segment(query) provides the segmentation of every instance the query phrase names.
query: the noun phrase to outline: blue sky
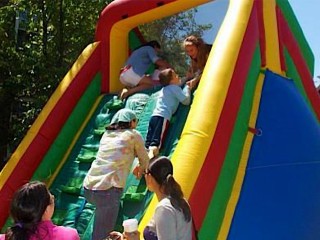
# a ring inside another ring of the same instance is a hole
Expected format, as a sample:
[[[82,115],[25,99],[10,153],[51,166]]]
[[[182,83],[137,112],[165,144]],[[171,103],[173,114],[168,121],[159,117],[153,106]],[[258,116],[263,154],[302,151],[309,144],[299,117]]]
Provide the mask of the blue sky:
[[[315,57],[315,70],[314,79],[317,87],[320,83],[320,79],[316,77],[320,75],[320,32],[319,23],[318,24],[315,22],[319,22],[319,9],[320,11],[319,4],[319,0],[288,0],[293,9],[308,42],[312,50]]]
[[[319,0],[288,0],[293,9],[301,27],[310,46],[312,50],[315,57],[315,65],[314,82],[317,87],[320,83],[320,79],[316,77],[320,75],[320,29],[319,24],[316,24],[316,21],[319,22],[319,18],[317,14],[319,14]],[[198,7],[197,22],[200,23],[207,23],[209,19],[212,21],[214,26],[212,30],[207,32],[204,36],[204,38],[208,43],[212,42],[216,35],[218,31],[218,26],[220,26],[228,6],[228,0],[217,0]]]

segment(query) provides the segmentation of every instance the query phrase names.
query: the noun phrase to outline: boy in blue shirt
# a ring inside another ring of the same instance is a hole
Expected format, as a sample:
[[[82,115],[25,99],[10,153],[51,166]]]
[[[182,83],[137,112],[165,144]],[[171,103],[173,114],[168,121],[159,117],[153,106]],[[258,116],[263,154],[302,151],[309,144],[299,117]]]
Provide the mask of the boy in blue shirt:
[[[160,83],[164,86],[160,91],[160,95],[157,101],[156,105],[149,123],[148,131],[145,145],[148,150],[149,148],[149,157],[151,158],[158,155],[162,142],[165,131],[169,124],[170,120],[172,116],[176,111],[178,107],[180,102],[185,105],[189,105],[191,100],[190,91],[190,87],[186,85],[182,91],[181,86],[181,81],[179,77],[172,68],[167,68],[169,69],[162,70],[159,75],[159,79]]]

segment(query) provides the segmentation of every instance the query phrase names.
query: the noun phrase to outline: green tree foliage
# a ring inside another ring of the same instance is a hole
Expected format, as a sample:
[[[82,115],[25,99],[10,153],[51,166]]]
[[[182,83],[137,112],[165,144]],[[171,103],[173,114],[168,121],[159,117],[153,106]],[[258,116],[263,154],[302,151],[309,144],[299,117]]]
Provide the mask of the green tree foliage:
[[[201,37],[204,32],[212,28],[212,24],[204,24],[200,25],[196,23],[195,16],[197,12],[196,8],[165,18],[153,21],[153,22],[139,26],[140,31],[147,41],[154,40],[159,41],[162,47],[162,57],[164,58],[174,66],[176,71],[181,75],[179,76],[184,76],[187,70],[188,61],[189,59],[186,55],[184,50],[182,47],[182,43],[185,37],[191,35],[195,35]]]
[[[0,146],[0,162],[8,145],[11,151],[16,147],[59,83],[84,48],[94,41],[94,31],[100,13],[109,1],[95,1],[61,0],[52,1],[38,0],[8,0],[1,2],[0,8],[0,130],[1,139]]]

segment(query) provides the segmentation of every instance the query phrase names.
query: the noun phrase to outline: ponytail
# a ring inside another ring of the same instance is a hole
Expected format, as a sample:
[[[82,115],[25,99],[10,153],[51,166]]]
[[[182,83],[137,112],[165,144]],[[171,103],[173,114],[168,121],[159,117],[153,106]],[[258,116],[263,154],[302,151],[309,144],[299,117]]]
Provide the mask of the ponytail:
[[[148,172],[152,175],[155,180],[160,186],[161,190],[165,195],[169,196],[170,201],[173,207],[179,211],[182,211],[185,220],[188,222],[191,220],[191,211],[190,207],[188,203],[184,197],[181,187],[175,180],[173,176],[173,167],[171,161],[167,157],[161,156],[150,161],[149,167],[148,168]]]
[[[178,210],[183,212],[184,218],[188,223],[191,219],[191,210],[189,205],[185,198],[184,199],[183,193],[181,189],[181,186],[175,181],[174,177],[170,174],[166,177],[166,179],[163,183],[163,190],[166,195],[170,196],[170,201],[173,207]]]
[[[8,228],[5,235],[6,236],[5,239],[8,240],[28,240],[30,235],[34,230],[32,230],[28,229],[28,226],[26,226],[20,223],[18,223],[14,225],[13,226]]]

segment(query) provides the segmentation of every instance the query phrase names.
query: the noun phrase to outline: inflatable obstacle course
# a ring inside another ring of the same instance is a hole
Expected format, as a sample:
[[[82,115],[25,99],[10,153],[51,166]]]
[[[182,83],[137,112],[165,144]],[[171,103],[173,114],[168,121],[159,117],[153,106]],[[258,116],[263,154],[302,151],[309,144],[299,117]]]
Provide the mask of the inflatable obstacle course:
[[[315,189],[319,185],[320,127],[320,99],[312,81],[314,58],[301,29],[287,0],[230,0],[228,4],[228,9],[215,41],[190,109],[181,107],[172,123],[182,124],[170,129],[162,154],[170,155],[175,169],[174,174],[190,203],[200,239],[303,239],[318,238],[320,234],[317,227],[319,223],[320,197]],[[60,224],[76,227],[84,240],[89,238],[91,232],[93,207],[86,203],[81,195],[81,181],[98,147],[97,141],[88,143],[88,138],[97,140],[103,131],[101,127],[93,127],[97,119],[110,119],[99,116],[105,114],[103,105],[113,98],[112,93],[122,89],[118,79],[118,72],[128,55],[129,50],[128,32],[140,24],[177,13],[207,2],[203,1],[182,0],[146,1],[137,7],[134,0],[115,0],[104,9],[97,25],[96,42],[86,48],[59,86],[19,147],[0,174],[0,221],[2,226],[7,219],[10,199],[14,191],[25,182],[34,179],[46,181],[54,193],[61,197],[54,219]],[[124,204],[119,219],[135,215],[140,221],[140,232],[152,216],[157,200],[148,195],[143,182],[134,182],[125,189],[124,200],[129,200],[133,205]],[[146,125],[157,94],[155,90],[142,96],[149,100],[139,109],[139,131],[146,135]],[[137,101],[129,102],[124,106],[131,108]]]

